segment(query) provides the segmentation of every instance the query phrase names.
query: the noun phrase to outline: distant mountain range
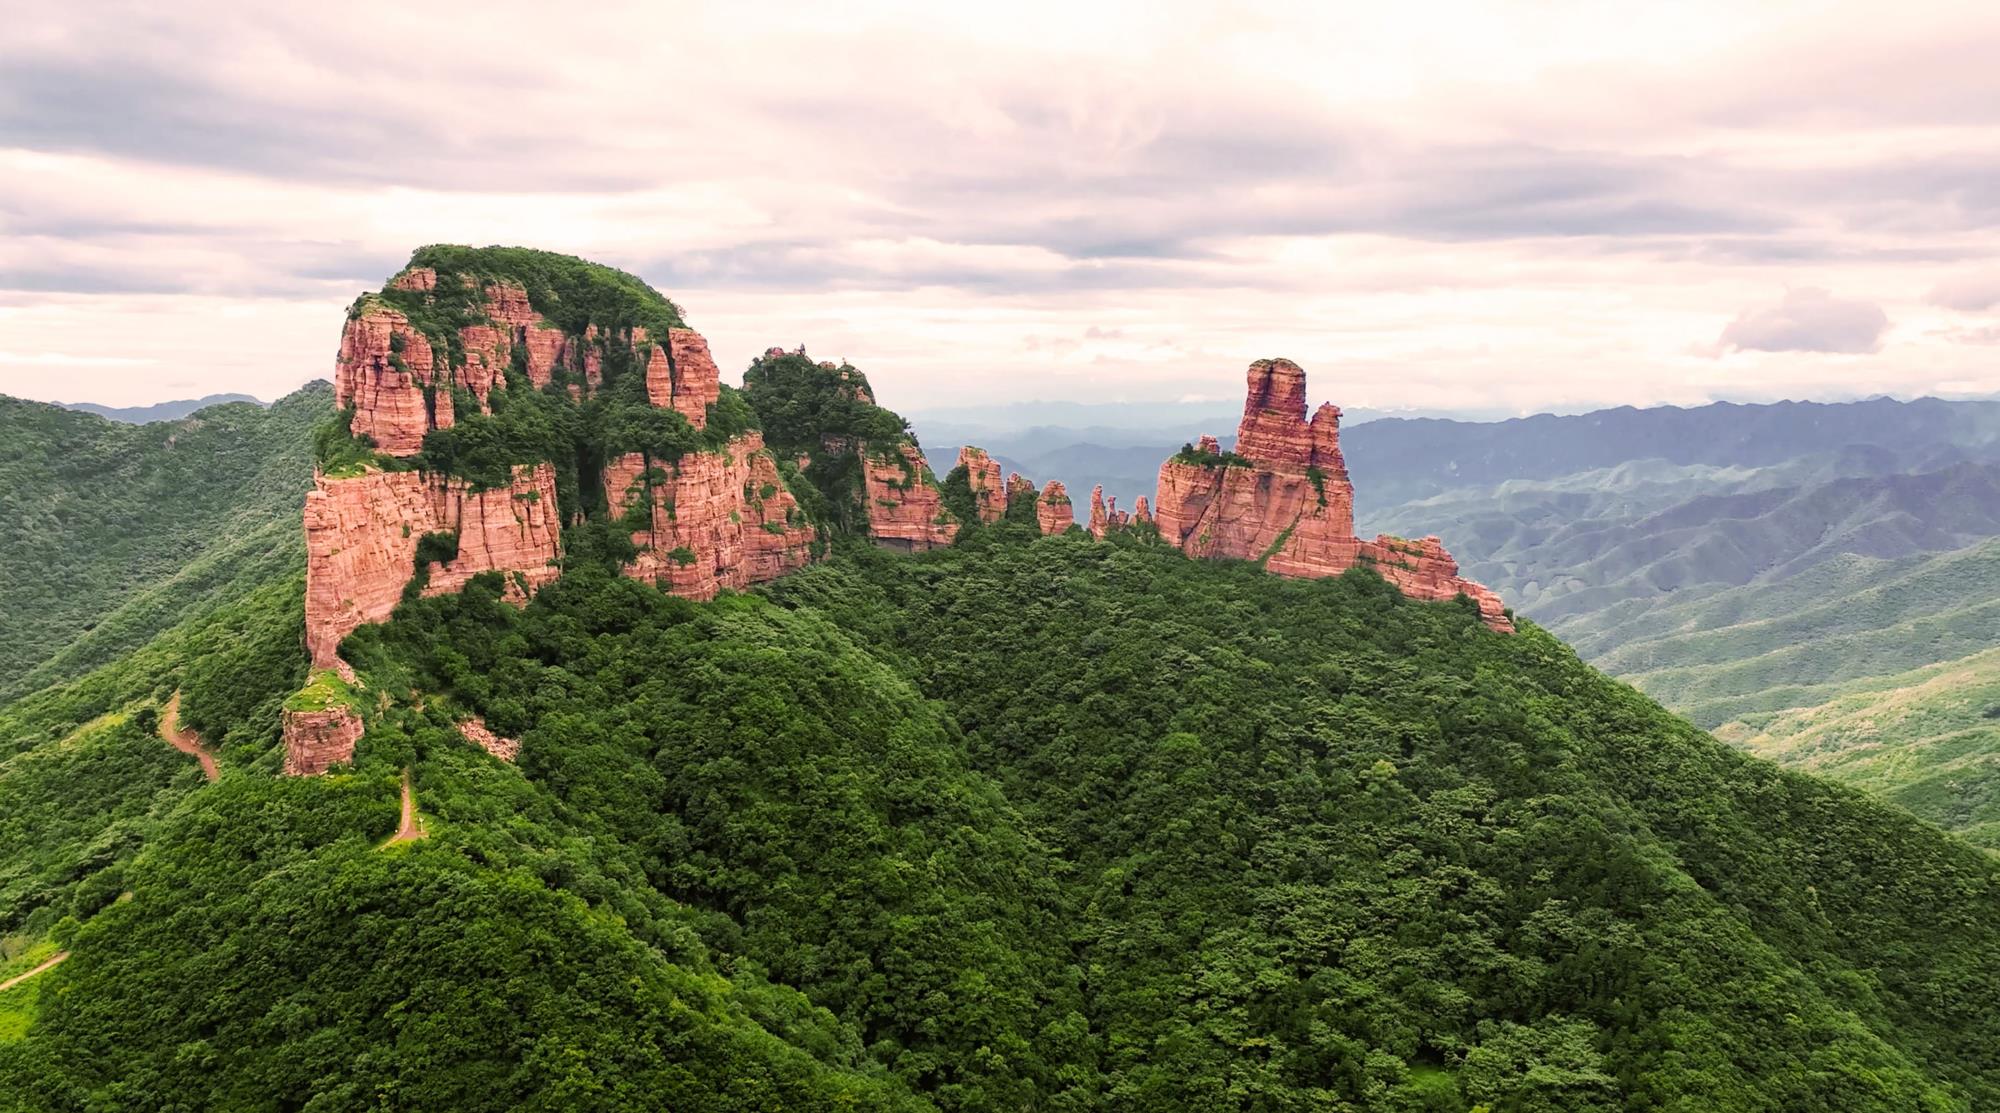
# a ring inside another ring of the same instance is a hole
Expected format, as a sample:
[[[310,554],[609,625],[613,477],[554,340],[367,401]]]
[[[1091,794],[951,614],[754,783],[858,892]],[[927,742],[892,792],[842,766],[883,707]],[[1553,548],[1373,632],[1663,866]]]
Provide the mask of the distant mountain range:
[[[63,408],[93,414],[126,424],[143,424],[160,421],[176,420],[203,408],[228,403],[242,402],[260,406],[266,404],[251,395],[236,393],[210,394],[201,398],[166,401],[143,406],[125,407],[109,407],[94,403],[55,403]]]

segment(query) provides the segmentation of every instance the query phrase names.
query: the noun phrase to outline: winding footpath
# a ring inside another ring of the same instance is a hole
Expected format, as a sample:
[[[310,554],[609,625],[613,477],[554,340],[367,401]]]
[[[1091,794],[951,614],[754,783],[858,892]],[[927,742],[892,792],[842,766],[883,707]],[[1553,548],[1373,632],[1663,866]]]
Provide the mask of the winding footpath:
[[[219,770],[215,758],[204,746],[197,734],[180,726],[178,716],[181,694],[177,690],[165,705],[160,722],[161,736],[175,748],[198,759],[209,782],[218,780]]]
[[[4,992],[19,984],[51,969],[69,957],[69,952],[62,951],[55,954],[40,965],[32,969],[0,983],[0,992]]]

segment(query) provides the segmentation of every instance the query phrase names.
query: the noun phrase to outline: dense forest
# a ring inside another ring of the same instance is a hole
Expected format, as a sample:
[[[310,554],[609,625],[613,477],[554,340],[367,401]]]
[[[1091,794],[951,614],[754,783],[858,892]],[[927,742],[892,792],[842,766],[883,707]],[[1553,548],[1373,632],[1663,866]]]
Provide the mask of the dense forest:
[[[181,686],[189,715],[226,742],[220,782],[156,775],[156,831],[133,859],[11,901],[72,956],[38,981],[31,1023],[0,1047],[0,1091],[27,1109],[212,1107],[1611,1110],[1618,1109],[1979,1109],[2000,1099],[1993,1009],[2000,945],[1994,865],[1973,849],[1856,794],[1741,757],[1590,668],[1539,629],[1500,637],[1459,605],[1410,603],[1364,570],[1318,583],[1276,579],[1245,563],[1195,562],[1139,535],[1104,545],[1003,522],[921,558],[841,543],[832,560],[749,595],[691,604],[612,574],[618,538],[575,536],[565,577],[523,609],[502,603],[496,576],[457,596],[415,600],[344,648],[376,696],[352,771],[315,779],[272,778],[275,707],[296,684],[296,598],[275,590],[240,607],[232,675],[219,685],[192,664],[138,692],[106,673],[12,715],[101,725],[126,751],[143,724],[128,708]],[[451,724],[474,712],[524,746],[511,767],[462,741]],[[429,837],[388,844],[407,767]],[[96,809],[117,816],[139,807],[106,782]]]

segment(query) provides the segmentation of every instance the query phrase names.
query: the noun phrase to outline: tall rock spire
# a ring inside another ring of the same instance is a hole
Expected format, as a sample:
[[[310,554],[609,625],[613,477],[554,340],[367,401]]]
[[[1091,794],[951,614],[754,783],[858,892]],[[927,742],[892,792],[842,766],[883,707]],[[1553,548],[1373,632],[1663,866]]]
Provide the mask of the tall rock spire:
[[[1306,578],[1336,575],[1358,564],[1367,564],[1409,596],[1427,599],[1473,598],[1488,626],[1507,632],[1514,628],[1498,596],[1487,587],[1458,577],[1456,564],[1435,537],[1413,542],[1384,535],[1366,542],[1353,535],[1353,489],[1339,444],[1339,407],[1325,403],[1307,422],[1304,371],[1287,359],[1255,361],[1248,369],[1245,407],[1233,458],[1223,455],[1214,437],[1202,436],[1199,446],[1162,464],[1154,512],[1161,536],[1192,556],[1258,560],[1274,574]]]

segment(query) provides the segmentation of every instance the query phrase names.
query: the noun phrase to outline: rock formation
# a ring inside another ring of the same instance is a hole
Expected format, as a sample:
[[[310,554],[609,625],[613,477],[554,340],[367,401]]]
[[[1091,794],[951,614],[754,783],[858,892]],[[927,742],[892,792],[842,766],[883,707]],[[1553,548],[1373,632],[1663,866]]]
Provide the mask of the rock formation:
[[[1513,630],[1500,598],[1482,585],[1457,577],[1457,566],[1435,537],[1416,543],[1382,535],[1370,543],[1353,536],[1353,490],[1338,443],[1339,408],[1326,403],[1307,422],[1304,372],[1290,360],[1253,362],[1248,371],[1246,404],[1234,453],[1224,454],[1212,435],[1161,465],[1154,518],[1163,538],[1193,556],[1259,560],[1274,574],[1296,577],[1333,576],[1357,564],[1369,564],[1409,596],[1427,599],[1451,599],[1463,593],[1475,601],[1485,622],[1498,631]]]
[[[485,571],[507,572],[509,594],[521,598],[557,575],[560,529],[552,466],[518,467],[509,486],[475,491],[466,482],[409,471],[374,471],[348,478],[317,477],[303,512],[307,546],[306,642],[315,668],[336,667],[339,641],[361,624],[383,620],[394,608],[413,573],[417,544],[426,533],[443,532],[458,534],[458,556],[431,569],[425,594],[459,590],[471,577]]]
[[[862,461],[869,535],[879,543],[908,551],[924,550],[949,544],[956,536],[960,524],[943,508],[942,493],[915,442],[905,439],[891,448],[879,451],[865,443],[854,446]]]
[[[479,320],[458,327],[455,366],[408,315],[379,296],[363,297],[345,325],[336,368],[336,403],[354,410],[349,429],[388,456],[410,457],[422,450],[424,435],[461,419],[451,393],[458,387],[485,409],[510,370],[524,369],[529,385],[540,389],[560,370],[582,376],[572,394],[595,389],[602,381],[606,344],[629,345],[652,404],[681,413],[696,430],[706,428],[709,408],[720,396],[719,372],[704,339],[692,330],[673,326],[659,343],[642,327],[607,333],[593,324],[572,335],[541,316],[518,281],[481,279]],[[336,667],[338,642],[356,626],[388,617],[411,577],[417,544],[429,532],[457,533],[458,557],[430,570],[426,594],[454,591],[483,570],[507,571],[509,596],[521,599],[555,575],[561,527],[553,469],[548,463],[516,470],[509,487],[479,491],[462,481],[411,471],[365,469],[361,475],[319,476],[307,501],[307,643],[316,667]],[[803,522],[755,433],[731,441],[723,452],[691,453],[666,469],[650,524],[640,534],[647,549],[627,572],[700,598],[774,576],[809,560],[815,532]],[[411,266],[391,280],[390,288],[407,293],[435,292],[441,279],[435,269]],[[637,455],[611,462],[606,477],[614,497],[651,468]]]
[[[1041,532],[1045,535],[1063,533],[1075,524],[1072,502],[1063,483],[1052,479],[1043,488],[1037,504],[1037,518]]]
[[[707,408],[719,398],[719,372],[704,338],[690,328],[671,328],[665,346],[653,345],[647,358],[646,371],[647,393],[652,405],[681,412],[695,429],[706,428]],[[634,342],[642,346],[647,343],[646,329],[634,329]]]
[[[639,551],[624,573],[696,600],[772,579],[811,561],[820,543],[757,430],[724,437],[708,423],[724,388],[706,341],[695,331],[662,322],[678,320],[664,299],[626,306],[662,331],[593,324],[567,330],[542,317],[519,281],[451,275],[460,296],[443,298],[439,270],[414,265],[356,304],[343,331],[336,368],[336,401],[352,411],[349,429],[387,457],[417,457],[427,434],[492,410],[495,390],[565,381],[574,398],[600,389],[607,371],[643,376],[646,402],[678,413],[707,437],[684,449],[671,428],[641,434],[676,455],[661,459],[633,451],[606,460],[600,477],[610,513],[628,526]],[[1156,500],[1126,514],[1098,487],[1091,492],[1088,532],[1098,540],[1135,522],[1156,524],[1162,537],[1192,556],[1254,559],[1281,576],[1327,576],[1364,563],[1414,598],[1472,597],[1489,626],[1512,629],[1497,595],[1464,578],[1436,538],[1360,540],[1353,535],[1352,490],[1338,440],[1339,409],[1326,404],[1307,420],[1304,373],[1288,360],[1253,363],[1235,452],[1225,453],[1211,436],[1162,465]],[[304,513],[307,545],[306,641],[314,666],[346,671],[337,646],[358,625],[387,618],[417,575],[426,594],[456,591],[481,572],[502,572],[508,597],[520,601],[558,574],[562,526],[553,462],[517,466],[504,485],[487,488],[379,460],[316,479]],[[867,535],[889,547],[917,551],[951,543],[961,528],[914,439],[866,441],[861,430],[901,427],[894,415],[847,412],[874,404],[864,376],[850,367],[823,361],[810,367],[835,374],[828,411],[846,422],[819,430],[816,446],[785,443],[801,467],[850,453],[858,467]],[[1065,533],[1075,524],[1074,509],[1062,481],[1041,490],[971,445],[959,453],[981,524],[1032,508],[1042,534]],[[362,725],[353,710],[286,712],[287,772],[316,773],[351,758]],[[459,727],[468,739],[509,760],[518,746],[473,719]],[[424,540],[435,533],[455,537],[454,555],[418,569],[416,553],[453,548]],[[636,394],[606,399],[632,428]],[[773,348],[764,360],[806,357]],[[795,376],[804,367],[763,368]]]
[[[335,374],[335,405],[356,410],[350,427],[354,435],[371,439],[380,451],[399,456],[411,455],[420,450],[424,433],[439,426],[425,395],[434,377],[434,355],[428,339],[401,312],[380,303],[371,303],[348,322],[341,339]],[[447,410],[445,425],[451,420]]]
[[[457,724],[457,729],[466,740],[480,747],[501,761],[511,763],[518,756],[521,746],[520,740],[500,736],[493,732],[479,715]]]
[[[1000,466],[981,448],[966,446],[959,451],[958,464],[965,468],[979,520],[988,524],[999,521],[1005,515],[1011,490],[1011,484],[1003,485]]]
[[[723,588],[741,589],[805,565],[812,559],[815,531],[804,518],[758,433],[753,431],[731,439],[723,452],[691,452],[672,462],[656,463],[636,452],[613,459],[604,472],[605,489],[614,514],[627,514],[636,506],[645,506],[644,526],[631,535],[642,551],[624,570],[628,576],[656,583],[677,595],[706,601]]]
[[[1038,498],[1032,481],[1016,472],[1009,475],[1006,489],[1007,493],[1006,506],[1010,508],[1023,502],[1032,503]]]
[[[344,705],[315,710],[287,710],[283,712],[283,736],[285,745],[284,774],[292,776],[309,776],[323,773],[332,766],[352,761],[356,743],[363,734],[363,722],[354,710]]]

